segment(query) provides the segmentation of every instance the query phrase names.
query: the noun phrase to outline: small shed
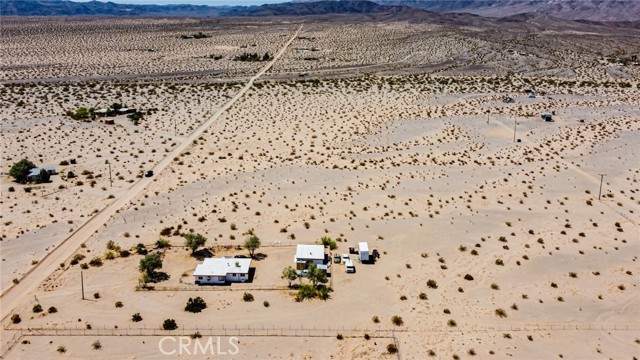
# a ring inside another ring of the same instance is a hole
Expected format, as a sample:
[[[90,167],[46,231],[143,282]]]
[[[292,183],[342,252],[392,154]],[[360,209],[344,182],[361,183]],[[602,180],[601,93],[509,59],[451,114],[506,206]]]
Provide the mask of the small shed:
[[[111,125],[115,124],[115,120],[112,118],[108,118],[103,120],[104,124]]]

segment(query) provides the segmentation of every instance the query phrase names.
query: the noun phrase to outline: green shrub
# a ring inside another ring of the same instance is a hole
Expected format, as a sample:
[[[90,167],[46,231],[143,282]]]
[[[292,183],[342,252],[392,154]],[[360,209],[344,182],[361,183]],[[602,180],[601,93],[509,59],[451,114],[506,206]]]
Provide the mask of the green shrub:
[[[177,324],[175,320],[173,319],[166,319],[163,323],[162,327],[163,327],[164,330],[173,330],[177,329]]]
[[[203,309],[207,308],[207,305],[205,301],[200,297],[195,297],[197,298],[189,298],[186,305],[185,310],[186,311],[194,313],[198,313],[202,311]]]
[[[250,293],[245,292],[243,295],[243,301],[248,302],[250,302],[254,301],[254,296]]]

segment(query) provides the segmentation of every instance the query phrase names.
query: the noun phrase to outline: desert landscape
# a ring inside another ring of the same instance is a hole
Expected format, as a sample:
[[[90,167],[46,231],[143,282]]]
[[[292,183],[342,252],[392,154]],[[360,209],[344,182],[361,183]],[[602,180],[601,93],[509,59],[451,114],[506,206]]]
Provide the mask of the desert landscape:
[[[1,358],[154,359],[165,357],[267,359],[552,359],[638,359],[640,352],[640,146],[640,67],[630,57],[640,54],[640,30],[536,17],[520,22],[495,20],[457,25],[397,14],[372,16],[217,18],[2,18],[0,55],[1,193]],[[193,274],[199,264],[208,257],[251,258],[250,281],[216,286],[196,285]],[[323,242],[329,263],[328,277],[287,278],[284,269],[295,266],[296,246]],[[11,175],[13,166],[24,158],[38,167],[55,167],[56,174],[18,184]],[[363,241],[381,254],[370,264],[351,254],[356,270],[352,274],[332,256],[348,253]],[[194,343],[214,338],[217,354],[198,352]],[[205,240],[190,248],[188,242],[196,233]],[[197,297],[206,306],[187,311]],[[318,294],[301,295],[308,283]],[[260,238],[259,247],[246,246],[252,238]],[[155,257],[160,266],[144,267]]]

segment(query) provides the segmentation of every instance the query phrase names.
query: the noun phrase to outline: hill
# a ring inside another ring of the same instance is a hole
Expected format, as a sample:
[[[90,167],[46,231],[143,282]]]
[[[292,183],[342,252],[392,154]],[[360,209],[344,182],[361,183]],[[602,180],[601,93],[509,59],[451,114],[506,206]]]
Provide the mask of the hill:
[[[630,0],[480,0],[375,0],[379,3],[391,5],[401,5],[438,12],[463,12],[492,17],[502,17],[525,13],[535,12],[559,18],[571,20],[614,21],[629,21],[640,20],[640,1]]]

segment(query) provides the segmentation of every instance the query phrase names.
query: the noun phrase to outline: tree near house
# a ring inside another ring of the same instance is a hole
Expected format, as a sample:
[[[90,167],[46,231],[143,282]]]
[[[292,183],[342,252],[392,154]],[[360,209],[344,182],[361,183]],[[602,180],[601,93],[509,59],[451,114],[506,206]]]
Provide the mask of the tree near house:
[[[25,158],[12,165],[9,171],[9,175],[14,178],[15,181],[19,183],[25,183],[29,174],[30,170],[36,167],[34,163]]]
[[[162,268],[162,259],[160,253],[153,253],[145,255],[140,261],[139,266],[139,271],[149,275],[154,273],[158,269]]]
[[[293,281],[295,281],[298,277],[296,271],[290,266],[288,266],[283,269],[282,273],[281,278],[287,280],[289,285],[287,286],[291,287],[292,280]]]
[[[245,250],[246,248],[249,252],[252,259],[254,256],[255,250],[259,248],[261,244],[260,240],[255,234],[251,234],[245,241],[244,244]]]
[[[310,264],[308,268],[308,272],[307,277],[314,287],[318,285],[319,283],[323,284],[327,282],[328,281],[326,273],[322,270],[317,268],[318,267],[314,264]]]
[[[38,183],[48,183],[50,180],[50,175],[47,170],[43,169],[41,169],[36,179]]]
[[[207,239],[202,235],[198,233],[194,233],[190,232],[186,234],[185,235],[185,246],[192,250],[192,255],[197,249],[197,248],[205,245]]]

